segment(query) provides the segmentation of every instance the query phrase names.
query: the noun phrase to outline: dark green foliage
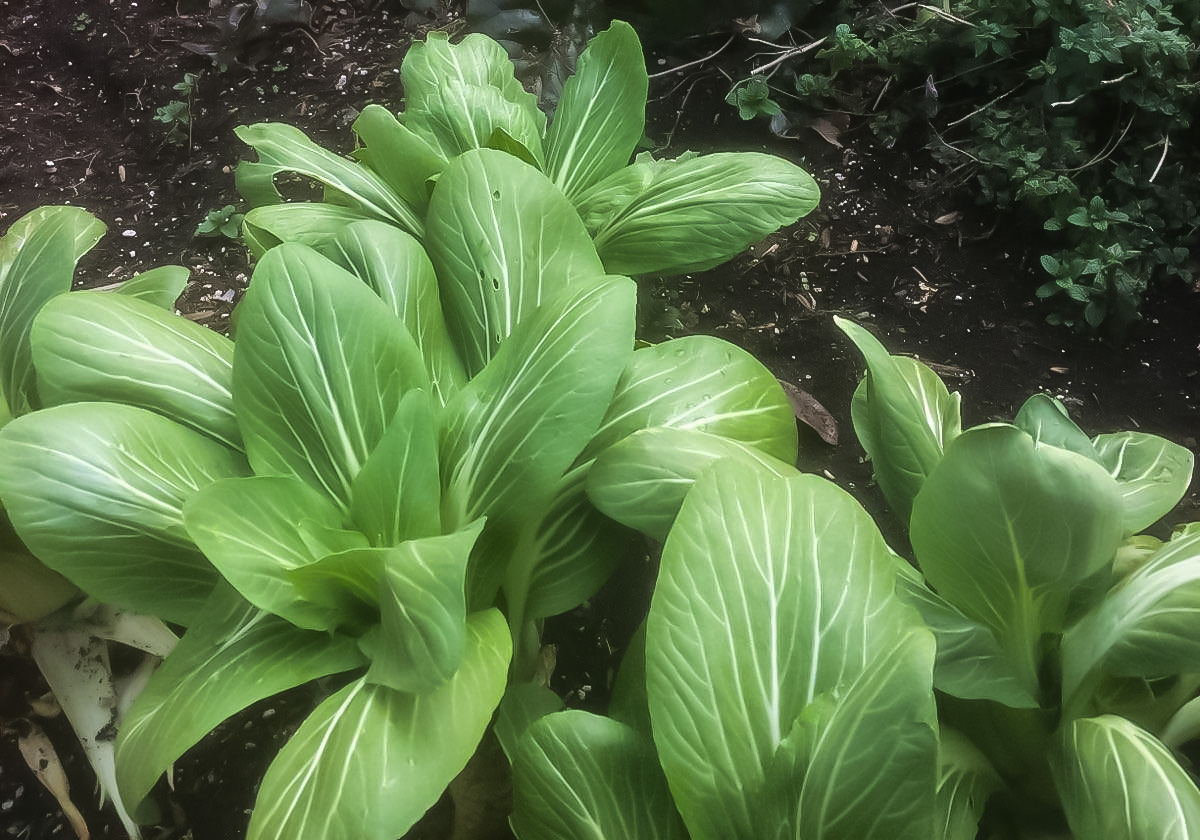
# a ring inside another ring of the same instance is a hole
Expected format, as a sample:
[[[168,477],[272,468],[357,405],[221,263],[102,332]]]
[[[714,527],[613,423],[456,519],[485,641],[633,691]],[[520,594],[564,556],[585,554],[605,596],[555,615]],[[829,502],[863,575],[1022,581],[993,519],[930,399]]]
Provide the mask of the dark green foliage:
[[[797,24],[825,43],[794,66],[796,95],[808,105],[836,106],[870,116],[872,130],[886,143],[922,141],[946,167],[973,174],[981,203],[1032,213],[1049,233],[1042,264],[1050,276],[1036,293],[1057,305],[1049,320],[1087,330],[1101,328],[1119,336],[1136,319],[1150,278],[1167,275],[1191,283],[1200,269],[1195,257],[1200,219],[1195,192],[1190,190],[1199,162],[1194,126],[1200,71],[1197,66],[1200,6],[1196,0],[1117,0],[1101,3],[1078,0],[1036,0],[1032,3],[968,0],[948,6],[913,4],[893,14],[860,0],[843,0],[835,9],[822,5]]]

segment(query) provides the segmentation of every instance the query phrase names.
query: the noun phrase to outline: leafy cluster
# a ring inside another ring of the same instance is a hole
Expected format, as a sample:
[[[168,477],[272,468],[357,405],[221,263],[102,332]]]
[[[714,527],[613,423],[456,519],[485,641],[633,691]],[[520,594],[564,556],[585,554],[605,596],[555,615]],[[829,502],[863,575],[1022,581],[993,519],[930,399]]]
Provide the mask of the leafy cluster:
[[[251,838],[396,838],[420,818],[474,755],[504,694],[537,678],[541,619],[572,608],[594,592],[622,559],[629,531],[604,512],[635,511],[637,525],[665,532],[691,480],[706,464],[730,454],[789,463],[797,457],[795,418],[777,380],[750,355],[725,342],[704,336],[635,349],[636,286],[626,273],[712,264],[813,208],[819,195],[812,179],[795,165],[757,153],[628,162],[643,130],[646,75],[633,30],[616,24],[588,46],[549,129],[499,45],[479,35],[454,44],[436,35],[412,49],[404,65],[408,110],[399,118],[382,108],[368,109],[355,128],[367,142],[354,162],[318,148],[286,125],[243,128],[261,156],[238,173],[250,195],[279,199],[246,214],[246,238],[259,257],[230,340],[154,304],[124,295],[58,294],[20,306],[9,354],[36,394],[0,432],[0,496],[24,545],[47,566],[95,598],[187,627],[185,635],[123,717],[116,745],[116,784],[124,802],[137,807],[170,764],[219,722],[255,701],[316,678],[333,676],[338,689],[315,709],[270,766],[248,829]],[[283,203],[272,181],[283,170],[323,180],[327,201]],[[478,795],[454,793],[465,825]]]
[[[883,12],[874,4],[845,0],[834,7],[821,7],[802,22],[808,31],[829,33],[796,64],[793,95],[810,104],[822,102],[872,115],[872,128],[887,144],[919,137],[950,170],[974,172],[981,202],[1023,209],[1045,224],[1053,250],[1041,259],[1048,276],[1036,295],[1057,305],[1050,321],[1120,334],[1137,318],[1149,279],[1158,275],[1194,281],[1200,219],[1196,196],[1182,186],[1193,182],[1198,162],[1194,133],[1200,7],[1192,0],[1120,0],[1104,3],[1046,0],[1030,4],[963,1],[952,5],[912,4],[899,13]]]

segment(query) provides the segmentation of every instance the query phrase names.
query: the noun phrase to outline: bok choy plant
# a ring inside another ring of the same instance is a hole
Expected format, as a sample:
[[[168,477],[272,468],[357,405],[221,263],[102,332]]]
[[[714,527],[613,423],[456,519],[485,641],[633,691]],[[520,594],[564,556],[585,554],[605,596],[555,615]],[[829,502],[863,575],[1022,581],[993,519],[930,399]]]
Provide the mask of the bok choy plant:
[[[713,267],[814,209],[819,187],[804,170],[776,156],[758,153],[685,154],[673,160],[655,160],[646,153],[629,162],[643,135],[648,78],[638,37],[629,25],[618,22],[594,38],[580,56],[576,73],[566,82],[560,102],[549,125],[534,96],[523,89],[502,46],[482,34],[471,34],[456,44],[438,31],[411,47],[401,66],[406,108],[397,116],[379,104],[366,107],[352,127],[361,144],[352,162],[318,146],[293,126],[267,123],[240,127],[237,135],[257,151],[259,161],[243,163],[237,171],[239,190],[255,208],[246,215],[244,232],[250,248],[258,253],[284,239],[321,247],[337,231],[359,219],[380,219],[423,239],[432,185],[456,156],[473,149],[502,149],[540,170],[567,196],[592,237],[606,271],[629,275],[673,274]],[[281,172],[298,173],[322,184],[325,201],[285,203],[273,180]]]
[[[319,677],[334,677],[335,691],[315,709],[269,767],[250,821],[249,838],[394,840],[419,820],[476,753],[503,695],[535,680],[541,619],[574,607],[596,591],[622,558],[628,530],[602,513],[641,492],[637,470],[692,470],[730,451],[787,464],[797,457],[792,409],[774,377],[748,354],[718,339],[697,337],[634,350],[634,282],[606,273],[591,236],[561,189],[536,167],[500,149],[470,149],[448,161],[429,198],[421,241],[378,218],[357,220],[310,244],[287,241],[263,253],[236,316],[236,341],[173,330],[149,310],[124,311],[100,295],[45,308],[34,323],[36,377],[65,400],[15,421],[0,433],[0,456],[30,465],[0,482],[0,493],[25,541],[67,578],[132,606],[151,606],[188,630],[125,717],[117,739],[118,784],[129,802],[140,802],[170,764],[218,723],[255,701]],[[476,792],[453,785],[459,836],[470,839]],[[665,529],[681,502],[682,491],[656,499],[656,522]],[[124,342],[157,348],[132,369],[116,351]],[[673,434],[704,440],[697,453],[675,453]],[[592,473],[609,456],[636,468],[595,477]],[[482,787],[504,790],[504,777],[490,777]],[[96,331],[120,318],[121,330]]]
[[[108,641],[117,641],[159,657],[168,653],[176,639],[158,619],[114,611],[111,607],[83,599],[83,594],[69,579],[37,559],[17,534],[4,507],[0,504],[0,628],[20,624],[35,661],[75,730],[97,775],[102,798],[112,797],[116,812],[130,835],[137,838],[139,832],[116,788],[113,742],[102,734],[110,729],[116,706],[127,703],[131,692],[117,689],[109,662]],[[82,209],[66,206],[41,207],[17,220],[0,240],[0,428],[54,400],[49,387],[35,378],[36,339],[32,334],[36,314],[60,300],[94,297],[98,293],[70,292],[77,262],[100,240],[106,226]],[[137,296],[155,301],[144,306],[173,304],[189,273],[182,267],[166,266],[141,274],[118,287],[111,299],[130,302]],[[29,466],[20,459],[0,454],[0,483],[11,479]]]
[[[1029,398],[1012,423],[993,423],[961,430],[958,401],[931,370],[912,359],[890,355],[870,333],[851,322],[838,321],[866,358],[868,371],[853,400],[854,426],[873,464],[878,485],[908,526],[917,569],[902,587],[938,637],[935,677],[942,723],[958,731],[981,749],[1002,782],[993,800],[1019,831],[1065,819],[1078,838],[1186,838],[1200,835],[1200,791],[1172,751],[1198,732],[1195,721],[1200,635],[1200,530],[1189,524],[1165,543],[1143,532],[1175,507],[1191,480],[1194,458],[1188,450],[1153,434],[1129,431],[1088,437],[1069,417],[1061,404],[1042,393]]]
[[[574,710],[538,716],[535,702],[506,701],[506,744],[515,765],[513,828],[519,840],[555,840],[562,837],[703,838],[921,838],[974,837],[945,831],[948,815],[970,819],[970,797],[954,794],[950,779],[974,777],[939,746],[933,686],[934,638],[917,612],[897,595],[900,565],[861,506],[831,483],[778,462],[733,455],[718,460],[695,480],[666,539],[659,578],[645,627],[644,649],[632,646],[617,680],[612,719]]]

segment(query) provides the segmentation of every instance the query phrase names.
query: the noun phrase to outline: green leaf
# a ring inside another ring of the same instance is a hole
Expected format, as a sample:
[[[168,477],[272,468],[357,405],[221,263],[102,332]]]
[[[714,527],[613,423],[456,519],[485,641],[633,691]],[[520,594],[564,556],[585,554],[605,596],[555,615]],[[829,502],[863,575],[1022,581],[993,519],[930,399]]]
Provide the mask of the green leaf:
[[[563,710],[564,706],[562,699],[545,685],[537,683],[510,682],[498,709],[493,729],[511,765],[515,757],[520,740],[531,724],[546,715]]]
[[[159,415],[140,408],[110,403],[71,403],[20,417],[0,430],[0,497],[22,539],[38,558],[99,600],[185,625],[193,621],[216,580],[216,572],[187,536],[182,517],[183,503],[203,487],[221,478],[244,475],[247,467],[241,454]]]
[[[437,422],[428,396],[424,391],[414,390],[405,394],[396,413],[382,439],[368,457],[351,485],[350,513],[356,527],[363,532],[373,546],[393,546],[405,540],[436,535],[442,532],[440,514],[441,490],[438,460]]]
[[[271,250],[260,261],[239,310],[237,345],[233,368],[234,402],[250,462],[258,474],[294,475],[325,493],[343,508],[348,507],[351,483],[369,454],[380,441],[405,392],[413,388],[429,389],[423,358],[411,337],[388,307],[359,280],[306,246],[285,243]]]
[[[739,459],[758,466],[780,477],[792,476],[796,471],[791,464],[773,458],[739,441],[700,431],[667,427],[655,427],[635,432],[602,452],[587,475],[587,491],[590,501],[604,514],[659,541],[664,540],[686,496],[698,476],[714,463],[726,458]]]
[[[694,838],[762,837],[766,825],[772,837],[930,837],[937,754],[932,685],[934,644],[915,612],[896,598],[894,558],[868,516],[844,491],[813,475],[779,478],[745,461],[728,459],[702,475],[686,499],[666,544],[646,629],[646,679],[655,742],[679,810]]]
[[[294,625],[255,608],[222,583],[204,606],[199,618],[159,668],[125,715],[117,737],[117,763],[119,790],[130,804],[141,802],[159,777],[186,751],[223,720],[255,702],[314,679],[359,667],[365,663],[353,640],[317,632],[298,630]]]
[[[335,262],[357,275],[372,288],[404,323],[422,352],[435,394],[443,406],[466,381],[465,371],[450,338],[440,299],[437,276],[426,252],[417,240],[400,230],[377,221],[364,221],[347,225],[319,250]]]
[[[1192,477],[1195,457],[1190,450],[1155,435],[1132,431],[1097,436],[1093,442],[1098,459],[1116,480],[1125,503],[1123,522],[1127,533],[1135,534],[1150,526],[1171,511],[1186,493]]]
[[[598,181],[616,172],[628,164],[644,132],[648,78],[640,42],[634,29],[624,22],[617,21],[593,38],[579,58],[575,74],[567,80],[552,122],[546,134],[546,174],[573,200]]]
[[[377,174],[405,201],[419,212],[423,212],[428,205],[430,188],[429,182],[445,168],[446,158],[427,142],[402,123],[388,109],[376,104],[369,104],[362,111],[351,127],[364,144],[356,153],[357,159]]]
[[[936,816],[940,823],[933,836],[937,840],[976,840],[979,834],[979,822],[988,798],[1003,786],[1000,778],[987,759],[968,738],[956,731],[943,726],[940,731],[940,762],[938,782]]]
[[[420,104],[409,102],[404,115],[404,125],[441,156],[452,159],[466,152],[488,148],[496,148],[539,168],[544,160],[541,137],[546,118],[539,112],[534,116],[520,104],[509,101],[498,88],[468,83],[452,78],[441,80],[433,94]]]
[[[640,428],[663,427],[705,432],[751,446],[780,461],[795,463],[797,455],[797,434],[794,413],[776,377],[751,354],[723,340],[709,336],[689,336],[638,349],[621,378],[602,427],[590,443],[584,457],[591,457]]]
[[[628,545],[633,533],[615,523],[595,508],[585,494],[586,469],[575,468],[560,480],[552,502],[539,524],[530,557],[537,557],[529,579],[526,617],[531,620],[566,612],[596,593],[628,554]]]
[[[1013,708],[1038,708],[1038,698],[1022,683],[1005,654],[1000,642],[990,628],[968,617],[952,604],[929,589],[921,577],[916,575],[901,575],[898,591],[905,600],[916,608],[937,639],[937,655],[934,677],[935,687],[948,694],[963,699],[989,699]]]
[[[510,824],[519,840],[559,840],[566,837],[581,840],[607,840],[615,837],[630,840],[685,840],[688,835],[674,805],[652,743],[637,731],[621,723],[583,711],[569,710],[548,715],[533,723],[518,744],[513,764],[513,813]]]
[[[1094,461],[1098,460],[1096,451],[1087,435],[1070,419],[1065,407],[1056,399],[1046,394],[1039,393],[1032,396],[1023,404],[1016,417],[1013,424],[1027,433],[1037,442],[1059,447],[1076,453]]]
[[[182,266],[164,265],[141,273],[122,283],[115,289],[115,293],[147,301],[167,311],[174,311],[175,303],[185,288],[190,274],[190,270]]]
[[[250,603],[306,629],[331,630],[337,626],[337,619],[328,609],[302,598],[287,575],[290,570],[310,564],[330,553],[366,546],[367,540],[361,534],[342,530],[342,514],[328,497],[294,477],[256,476],[215,482],[194,495],[184,507],[184,520],[189,535],[217,569]]]
[[[263,781],[248,831],[248,840],[332,840],[339,837],[360,840],[391,840],[402,835],[431,807],[474,752],[503,693],[512,646],[506,624],[497,610],[471,616],[462,667],[448,682],[428,694],[412,695],[357,680],[329,698],[305,721],[272,764]]]
[[[367,682],[417,694],[432,691],[452,677],[460,665],[466,645],[467,614],[465,582],[469,557],[484,523],[479,520],[452,534],[403,542],[386,552],[382,568],[380,642],[371,653],[372,664],[365,678]]]
[[[968,617],[988,627],[998,639],[1012,671],[1027,692],[1039,698],[1039,650],[1042,634],[1063,631],[1070,597],[1075,588],[1111,563],[1121,539],[1121,502],[1115,482],[1098,464],[1073,452],[1038,442],[1015,426],[996,424],[971,429],[957,437],[926,481],[914,504],[910,532],[913,548],[924,575],[939,594]]]
[[[17,220],[0,240],[0,420],[6,415],[19,416],[37,406],[29,340],[29,332],[35,316],[44,304],[53,297],[70,290],[76,262],[94,246],[105,231],[105,226],[80,208],[47,206],[36,209]]]
[[[254,207],[282,203],[282,197],[274,187],[273,179],[279,172],[293,172],[313,178],[343,199],[337,202],[397,226],[419,237],[423,236],[423,222],[414,208],[395,193],[388,183],[370,169],[326,150],[314,143],[298,128],[280,123],[260,123],[253,125],[236,127],[235,134],[259,153],[259,163],[242,163],[237,169],[237,185],[244,198]]]
[[[573,207],[546,177],[510,155],[492,150],[469,151],[452,162],[439,180],[429,207],[427,249],[441,283],[442,299],[450,329],[470,375],[478,373],[526,315],[547,298],[579,282],[603,276],[604,271],[590,239]]]
[[[1112,840],[1186,840],[1200,835],[1200,794],[1191,778],[1159,741],[1124,718],[1105,716],[1076,720],[1063,729],[1057,748],[1051,754],[1051,767],[1069,825],[1076,837]]]
[[[538,107],[536,97],[526,91],[516,78],[513,63],[498,42],[479,34],[470,34],[457,44],[452,44],[445,33],[432,31],[423,42],[413,43],[406,55],[400,72],[407,102],[403,121],[448,159],[462,152],[485,147],[498,127],[527,148],[540,161],[542,157],[541,138],[546,118]]]
[[[960,395],[949,393],[944,384],[930,369],[914,360],[892,355],[865,329],[847,320],[835,318],[835,323],[855,344],[865,358],[869,370],[856,392],[852,405],[853,424],[860,441],[872,462],[875,478],[893,510],[906,523],[910,520],[913,501],[928,475],[941,460],[944,449],[961,432]]]
[[[313,202],[296,202],[257,207],[247,212],[243,221],[243,234],[245,243],[253,258],[259,259],[268,251],[283,242],[301,243],[326,252],[336,235],[353,223],[371,220],[370,216],[351,208]]]
[[[576,203],[608,272],[633,275],[650,273],[675,274],[710,268],[727,260],[769,234],[811,212],[819,200],[819,186],[805,171],[780,157],[740,151],[657,161],[643,154],[634,163],[601,180],[577,198]]]
[[[792,816],[793,830],[784,836],[824,838],[864,838],[921,840],[933,836],[938,756],[938,740],[930,679],[935,649],[934,640],[926,630],[914,626],[896,636],[847,687],[820,697],[806,709],[767,767],[767,783],[759,808]],[[799,801],[779,808],[793,796]]]
[[[145,300],[115,294],[77,293],[60,296],[46,305],[36,319],[30,337],[41,396],[47,405],[84,401],[118,402],[149,409],[235,449],[242,449],[241,436],[233,410],[232,393],[233,342],[227,338]]]
[[[1154,553],[1146,563],[1131,574],[1100,603],[1067,631],[1062,642],[1064,696],[1069,697],[1081,686],[1089,673],[1098,668],[1116,676],[1156,678],[1171,676],[1190,670],[1189,665],[1200,657],[1200,530],[1177,535]]]
[[[502,344],[493,359],[447,407],[442,443],[442,475],[448,504],[456,513],[444,524],[455,527],[484,515],[494,520],[540,513],[549,502],[557,483],[597,429],[632,350],[636,288],[627,278],[611,278],[563,291],[527,315],[510,338]]]

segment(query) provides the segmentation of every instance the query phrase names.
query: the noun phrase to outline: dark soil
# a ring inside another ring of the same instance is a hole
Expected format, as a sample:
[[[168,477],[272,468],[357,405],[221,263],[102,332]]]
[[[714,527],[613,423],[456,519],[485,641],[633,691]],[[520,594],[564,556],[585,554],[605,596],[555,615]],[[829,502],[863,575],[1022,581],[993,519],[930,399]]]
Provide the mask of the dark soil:
[[[837,314],[870,326],[893,352],[911,353],[932,365],[963,398],[965,425],[1012,417],[1028,395],[1041,390],[1061,398],[1081,427],[1092,433],[1142,427],[1196,450],[1200,411],[1200,297],[1180,284],[1152,288],[1143,319],[1124,346],[1112,346],[1049,326],[1032,296],[1039,279],[1037,230],[945,188],[937,169],[917,151],[885,151],[852,121],[835,145],[813,130],[792,141],[773,138],[763,122],[743,123],[723,101],[731,77],[745,76],[746,53],[730,52],[652,81],[648,135],[660,154],[720,149],[767,150],[797,160],[819,179],[825,196],[818,211],[718,270],[642,284],[646,334],[712,333],[749,348],[780,378],[820,400],[838,429],[834,446],[804,428],[801,467],[833,479],[861,499],[899,551],[906,537],[885,510],[849,423],[849,404],[862,362],[831,321]],[[25,0],[0,0],[0,231],[38,205],[68,203],[87,209],[107,223],[110,232],[80,266],[81,286],[104,286],[160,264],[185,264],[193,278],[178,306],[187,316],[221,330],[247,281],[250,265],[238,243],[192,234],[207,212],[239,201],[231,171],[249,152],[232,134],[236,125],[271,120],[296,124],[325,146],[347,153],[353,145],[349,124],[370,101],[400,107],[399,63],[408,44],[431,26],[455,25],[454,3],[431,17],[408,14],[401,6],[361,2],[319,3],[310,26],[287,29],[247,46],[240,63],[223,72],[183,45],[213,41],[215,13],[198,0],[43,0],[35,9]],[[255,707],[218,730],[180,761],[160,825],[146,837],[233,840],[243,832],[258,780],[274,753],[324,691],[313,685]],[[555,687],[573,706],[602,707],[627,640],[647,604],[654,562],[631,562],[591,604],[548,624],[546,637],[559,651]],[[73,836],[53,800],[37,783],[9,736],[0,737],[0,836],[36,839]],[[62,721],[43,721],[72,777],[74,796],[97,840],[124,837],[111,811],[97,811],[88,770]],[[32,664],[11,646],[0,654],[0,723],[30,714],[28,701],[46,690]],[[173,88],[188,73],[197,73],[190,137],[171,139],[169,126],[154,119],[157,109],[181,97]],[[723,35],[647,56],[654,73],[698,59],[724,43]],[[1162,526],[1200,518],[1197,485]]]

